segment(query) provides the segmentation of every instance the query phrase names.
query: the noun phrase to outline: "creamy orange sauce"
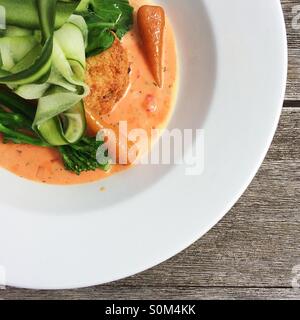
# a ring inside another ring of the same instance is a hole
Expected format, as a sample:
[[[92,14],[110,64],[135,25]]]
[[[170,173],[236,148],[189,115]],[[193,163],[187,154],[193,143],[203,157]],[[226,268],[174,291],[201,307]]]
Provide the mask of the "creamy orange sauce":
[[[136,28],[127,34],[121,42],[128,51],[131,71],[130,76],[130,85],[126,94],[121,101],[117,104],[112,112],[100,118],[95,122],[87,121],[93,132],[95,132],[104,127],[112,128],[118,133],[118,125],[120,121],[127,121],[128,126],[128,130],[143,128],[150,135],[152,129],[165,127],[171,115],[176,94],[177,74],[177,63],[176,48],[173,31],[171,25],[167,22],[165,34],[164,51],[164,80],[163,87],[159,88],[155,83],[143,53]],[[118,172],[128,169],[129,166],[121,165],[113,165],[111,170],[107,173],[100,170],[83,173],[79,176],[65,170],[59,155],[54,149],[44,148],[27,145],[22,145],[6,144],[0,143],[0,166],[8,170],[21,177],[39,182],[51,184],[78,184],[92,182],[106,178]],[[136,0],[131,2],[134,7],[137,8],[146,2]]]

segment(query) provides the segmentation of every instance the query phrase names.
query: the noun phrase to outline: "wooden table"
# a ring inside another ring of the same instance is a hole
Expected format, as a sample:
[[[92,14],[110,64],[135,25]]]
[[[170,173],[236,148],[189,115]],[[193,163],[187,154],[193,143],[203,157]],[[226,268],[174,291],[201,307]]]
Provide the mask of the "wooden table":
[[[295,265],[300,265],[300,73],[300,30],[292,29],[292,7],[300,4],[298,0],[282,0],[287,25],[289,45],[289,76],[285,102],[279,127],[272,146],[258,174],[247,191],[231,211],[214,229],[184,252],[157,267],[136,276],[111,284],[86,289],[59,291],[35,291],[10,288],[0,291],[0,299],[20,298],[63,299],[132,299],[136,298],[149,299],[182,299],[265,298],[269,299],[278,298],[300,299],[300,290],[292,287],[292,270]]]

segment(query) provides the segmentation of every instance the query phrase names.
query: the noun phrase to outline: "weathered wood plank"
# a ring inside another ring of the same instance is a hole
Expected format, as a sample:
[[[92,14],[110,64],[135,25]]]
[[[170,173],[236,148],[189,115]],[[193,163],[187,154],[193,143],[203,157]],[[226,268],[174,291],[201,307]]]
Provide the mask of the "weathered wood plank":
[[[300,29],[297,30],[293,25],[293,21],[295,21],[295,14],[292,9],[300,5],[299,0],[281,0],[285,16],[287,30],[289,49],[289,69],[287,87],[286,95],[286,99],[293,100],[300,100]],[[298,22],[300,25],[300,18]],[[298,12],[300,12],[300,7],[299,8]]]
[[[134,288],[121,286],[117,287],[107,286],[103,286],[100,291],[94,288],[69,291],[38,291],[11,289],[3,293],[3,298],[11,300],[17,300],[21,297],[25,300],[37,299],[42,300],[90,300],[109,300],[113,299],[120,300],[126,299],[129,300],[144,299],[148,300],[171,299],[185,300],[189,299],[193,300],[224,299],[234,300],[235,299],[265,299],[269,300],[278,299],[300,299],[300,289],[282,288],[235,288],[213,287],[206,288],[204,287],[178,287],[174,288],[166,287],[140,287]]]
[[[289,63],[288,74],[287,85],[286,94],[285,98],[288,100],[300,100],[300,49],[290,49],[289,54]],[[300,42],[299,40],[298,45],[300,48]]]

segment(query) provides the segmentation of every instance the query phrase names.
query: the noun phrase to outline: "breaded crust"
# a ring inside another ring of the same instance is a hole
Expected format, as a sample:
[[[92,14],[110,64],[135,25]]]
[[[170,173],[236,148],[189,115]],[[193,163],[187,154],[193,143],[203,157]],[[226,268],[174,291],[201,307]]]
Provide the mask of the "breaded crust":
[[[119,101],[126,91],[129,84],[129,63],[126,49],[121,44],[117,38],[111,48],[100,54],[92,57],[87,60],[87,67],[86,82],[90,87],[90,92],[89,96],[85,98],[85,108],[95,115],[99,115],[100,116],[111,112],[115,104]]]

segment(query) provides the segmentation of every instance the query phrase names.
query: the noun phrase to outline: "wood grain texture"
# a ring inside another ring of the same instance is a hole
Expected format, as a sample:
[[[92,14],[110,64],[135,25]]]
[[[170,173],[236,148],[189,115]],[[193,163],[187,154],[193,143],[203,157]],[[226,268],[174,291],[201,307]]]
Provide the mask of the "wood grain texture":
[[[158,300],[162,299],[167,300],[171,299],[186,300],[209,300],[214,299],[216,300],[227,299],[231,300],[240,299],[244,300],[249,299],[273,300],[282,299],[289,299],[294,300],[299,299],[299,289],[283,288],[250,288],[200,287],[192,287],[188,286],[182,287],[139,287],[135,288],[122,286],[116,287],[111,285],[98,288],[82,289],[78,290],[50,292],[46,291],[32,291],[17,289],[11,289],[6,291],[5,299],[14,300],[22,299],[23,300],[33,300],[31,299],[45,300],[112,300],[110,299],[121,300],[127,299],[136,300],[142,299],[149,300]]]
[[[256,299],[300,299],[300,289],[292,289],[292,268],[296,265],[300,265],[300,31],[292,28],[293,15],[292,10],[293,6],[300,5],[300,0],[282,0],[287,26],[290,64],[286,99],[279,127],[271,148],[259,172],[246,192],[235,206],[215,228],[184,252],[157,267],[135,276],[112,284],[77,290],[45,291],[22,290],[13,288],[0,291],[0,299]]]

